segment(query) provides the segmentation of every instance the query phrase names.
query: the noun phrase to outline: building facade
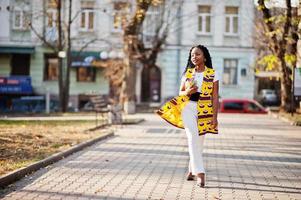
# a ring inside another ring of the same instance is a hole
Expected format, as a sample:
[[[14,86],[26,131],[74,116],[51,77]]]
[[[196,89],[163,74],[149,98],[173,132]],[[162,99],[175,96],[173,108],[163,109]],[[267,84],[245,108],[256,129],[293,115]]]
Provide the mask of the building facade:
[[[168,98],[178,94],[180,78],[186,64],[189,50],[193,45],[202,44],[208,47],[212,57],[213,65],[220,78],[220,97],[225,98],[231,97],[238,98],[254,98],[254,76],[252,67],[255,55],[252,40],[254,13],[254,6],[252,1],[236,0],[219,1],[215,0],[198,0],[196,1],[183,1],[183,5],[177,8],[176,14],[169,30],[167,41],[159,55],[156,65],[149,70],[137,65],[137,82],[136,87],[137,103],[163,102]],[[15,87],[10,89],[5,86],[0,90],[2,98],[9,95],[16,97],[24,95],[44,95],[49,92],[54,97],[58,95],[58,55],[55,55],[47,43],[55,44],[58,37],[56,25],[57,13],[53,0],[1,0],[0,5],[0,18],[2,23],[0,31],[0,77],[8,78],[20,76],[30,77],[32,90],[24,91]],[[80,108],[87,102],[89,95],[94,94],[107,94],[109,90],[109,84],[105,77],[105,67],[102,62],[109,59],[122,59],[122,25],[127,14],[132,12],[134,1],[86,0],[73,1],[71,33],[72,43],[72,64],[70,81],[70,106]],[[156,20],[156,9],[150,9],[144,27],[150,27]],[[67,22],[68,12],[68,1],[62,1],[62,16]]]
[[[189,50],[192,45],[202,44],[208,47],[211,54],[213,65],[217,72],[220,78],[220,94],[221,98],[253,98],[254,94],[254,82],[253,63],[255,59],[255,51],[253,45],[253,36],[252,36],[254,25],[253,21],[254,17],[254,4],[250,1],[237,0],[219,1],[202,0],[200,1],[185,1],[181,11],[181,17],[179,23],[181,27],[179,35],[179,43],[169,41],[169,43],[163,52],[158,62],[158,66],[162,66],[163,82],[162,87],[163,97],[172,96],[178,92],[180,76],[186,66]]]

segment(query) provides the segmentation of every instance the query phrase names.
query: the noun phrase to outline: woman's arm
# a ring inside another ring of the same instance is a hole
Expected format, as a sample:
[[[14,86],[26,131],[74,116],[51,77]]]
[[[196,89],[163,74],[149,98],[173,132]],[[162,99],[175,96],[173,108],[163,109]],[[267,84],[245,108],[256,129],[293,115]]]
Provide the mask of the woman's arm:
[[[219,99],[218,100],[219,94],[218,95],[219,91],[219,81],[215,81],[213,84],[213,96],[212,94],[213,98],[213,120],[212,124],[214,128],[216,128],[218,124],[217,117],[218,113]]]
[[[185,95],[189,96],[194,93],[197,92],[198,88],[196,85],[193,85],[189,87],[186,87],[186,83],[185,85],[186,82],[184,78],[183,78],[181,82],[180,88],[179,95]]]
[[[185,85],[185,81],[183,80],[186,80],[182,78],[180,88],[179,95],[186,95]]]

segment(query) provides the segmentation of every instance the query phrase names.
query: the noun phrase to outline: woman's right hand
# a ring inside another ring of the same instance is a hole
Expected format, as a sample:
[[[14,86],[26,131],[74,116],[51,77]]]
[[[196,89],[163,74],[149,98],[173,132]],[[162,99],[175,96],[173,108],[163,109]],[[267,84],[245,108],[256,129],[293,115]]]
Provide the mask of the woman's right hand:
[[[191,96],[190,95],[197,92],[198,88],[196,85],[192,85],[191,87],[186,88],[186,90],[185,91],[187,96]]]

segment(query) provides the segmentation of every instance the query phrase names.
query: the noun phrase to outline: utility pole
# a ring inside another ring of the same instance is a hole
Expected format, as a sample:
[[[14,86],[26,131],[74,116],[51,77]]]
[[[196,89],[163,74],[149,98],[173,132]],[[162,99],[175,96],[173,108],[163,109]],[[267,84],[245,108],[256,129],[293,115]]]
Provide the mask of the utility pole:
[[[301,67],[301,21],[299,21],[298,28],[298,34],[299,32],[298,36],[297,49],[297,61],[296,66],[300,71]],[[300,20],[301,14],[301,1],[299,1],[298,10],[298,17]],[[299,105],[299,109],[301,109],[301,105],[300,96],[298,96]]]
[[[301,21],[299,21],[298,29],[299,37],[297,45],[297,68],[301,68],[301,38],[300,40],[301,36]],[[300,18],[301,16],[301,1],[299,1],[298,10],[298,18]]]

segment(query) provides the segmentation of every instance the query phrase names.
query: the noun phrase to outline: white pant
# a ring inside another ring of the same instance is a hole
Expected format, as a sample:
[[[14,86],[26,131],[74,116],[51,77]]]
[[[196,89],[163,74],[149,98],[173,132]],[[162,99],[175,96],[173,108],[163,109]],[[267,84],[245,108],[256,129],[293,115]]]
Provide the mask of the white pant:
[[[192,172],[193,175],[197,175],[199,173],[205,173],[205,171],[203,163],[203,155],[202,157],[204,143],[205,135],[203,135],[199,136],[198,132],[197,119],[198,119],[197,112],[197,102],[193,101],[189,101],[182,111],[182,117],[188,141],[188,146],[190,159],[189,166],[189,172]]]

